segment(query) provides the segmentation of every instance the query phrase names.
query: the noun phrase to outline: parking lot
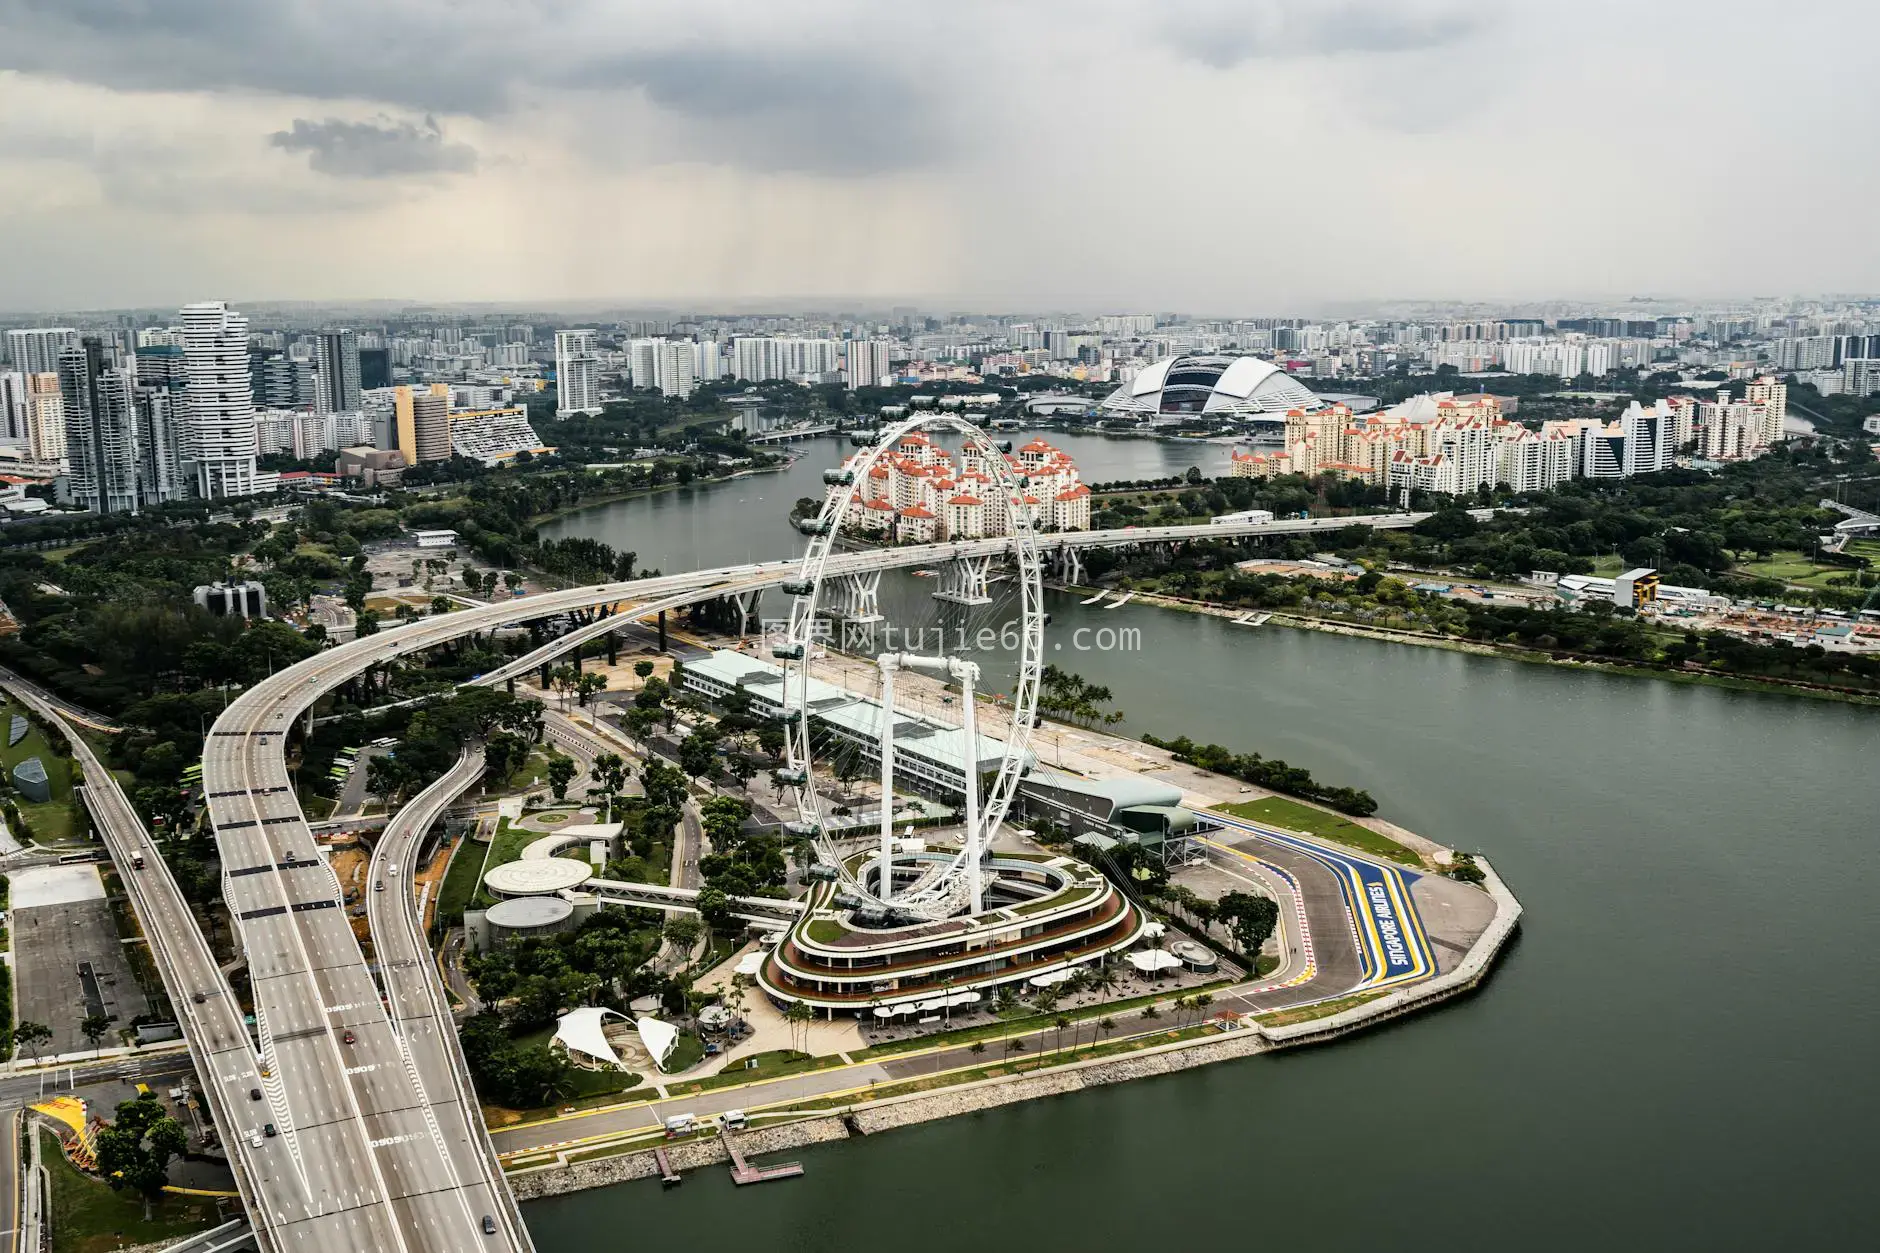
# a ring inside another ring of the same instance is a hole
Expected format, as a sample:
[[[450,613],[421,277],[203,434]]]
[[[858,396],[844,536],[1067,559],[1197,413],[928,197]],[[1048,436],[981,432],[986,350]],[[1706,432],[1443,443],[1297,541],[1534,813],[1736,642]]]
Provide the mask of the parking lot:
[[[79,1053],[118,1045],[117,1031],[150,1009],[124,952],[96,865],[86,864],[35,868],[14,873],[10,882],[11,909],[8,920],[12,938],[16,1018],[45,1024],[53,1038],[39,1049],[42,1056]],[[79,1028],[85,1018],[98,1012],[112,1019],[110,1030],[94,1045]]]

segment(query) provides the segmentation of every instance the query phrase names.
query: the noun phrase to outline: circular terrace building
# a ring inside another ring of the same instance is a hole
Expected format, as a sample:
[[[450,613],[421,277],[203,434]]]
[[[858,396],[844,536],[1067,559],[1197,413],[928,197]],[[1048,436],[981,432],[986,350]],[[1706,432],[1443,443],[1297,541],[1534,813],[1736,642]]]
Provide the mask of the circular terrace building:
[[[520,896],[499,901],[486,912],[485,919],[491,931],[491,939],[498,942],[512,938],[551,934],[567,928],[573,916],[574,906],[569,900],[552,896]]]
[[[495,897],[543,896],[580,887],[593,876],[593,868],[587,863],[568,858],[551,857],[507,862],[488,871],[484,878],[484,886]]]
[[[1141,936],[1146,918],[1099,872],[1077,859],[1047,854],[994,853],[986,859],[986,898],[980,911],[937,920],[898,917],[849,898],[836,883],[823,883],[812,894],[803,920],[771,951],[757,974],[759,985],[780,1005],[800,1001],[825,1014],[934,1013],[943,1002],[973,1003],[1002,986],[1020,984],[1097,961],[1128,948]],[[895,877],[915,881],[948,858],[945,849],[895,858]]]

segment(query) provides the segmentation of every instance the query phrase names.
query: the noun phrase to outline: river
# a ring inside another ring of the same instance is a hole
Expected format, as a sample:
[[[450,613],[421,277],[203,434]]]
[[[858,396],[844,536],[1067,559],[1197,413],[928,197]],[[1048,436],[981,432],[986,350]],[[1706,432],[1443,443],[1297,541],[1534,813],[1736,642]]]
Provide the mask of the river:
[[[525,1212],[542,1253],[689,1242],[822,1252],[837,1241],[912,1250],[1120,1249],[1167,1243],[1289,1243],[1312,1249],[1526,1249],[1843,1247],[1869,1243],[1868,1178],[1880,1093],[1873,1049],[1880,1017],[1875,711],[1836,704],[1599,674],[1128,606],[1105,612],[1054,597],[1054,639],[1085,625],[1140,627],[1140,652],[1078,652],[1060,662],[1113,689],[1130,731],[1181,732],[1288,759],[1333,782],[1372,790],[1386,817],[1441,841],[1486,853],[1528,908],[1521,935],[1480,995],[1342,1043],[1015,1107],[808,1151],[802,1180],[734,1192],[724,1171],[700,1171],[673,1193],[647,1182],[530,1204]],[[781,515],[840,450],[825,441],[788,472],[604,506],[543,529],[599,537],[664,568],[781,556],[791,545]],[[1225,460],[1224,448],[1061,438],[1090,479],[1149,477]]]

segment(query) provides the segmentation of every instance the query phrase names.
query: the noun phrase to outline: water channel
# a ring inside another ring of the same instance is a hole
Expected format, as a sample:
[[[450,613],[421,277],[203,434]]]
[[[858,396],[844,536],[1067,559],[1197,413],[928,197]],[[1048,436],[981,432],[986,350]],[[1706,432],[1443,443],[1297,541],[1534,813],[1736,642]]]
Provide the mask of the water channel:
[[[735,1192],[723,1171],[698,1172],[674,1193],[647,1182],[535,1203],[525,1211],[542,1253],[685,1243],[821,1252],[841,1242],[911,1251],[1105,1249],[1230,1242],[1323,1249],[1588,1248],[1839,1248],[1868,1242],[1867,1188],[1880,1116],[1879,869],[1880,711],[1589,673],[1134,607],[1096,611],[1056,597],[1055,639],[1083,625],[1140,627],[1140,651],[1074,653],[1061,663],[1113,689],[1130,731],[1179,732],[1281,757],[1378,796],[1383,817],[1490,858],[1528,907],[1524,930],[1483,992],[1450,1007],[1341,1043],[957,1119],[808,1151],[805,1179]],[[543,528],[603,539],[665,569],[783,556],[792,543],[782,515],[843,449],[824,441],[788,472],[602,506]],[[1091,481],[1218,469],[1224,447],[1059,438]]]

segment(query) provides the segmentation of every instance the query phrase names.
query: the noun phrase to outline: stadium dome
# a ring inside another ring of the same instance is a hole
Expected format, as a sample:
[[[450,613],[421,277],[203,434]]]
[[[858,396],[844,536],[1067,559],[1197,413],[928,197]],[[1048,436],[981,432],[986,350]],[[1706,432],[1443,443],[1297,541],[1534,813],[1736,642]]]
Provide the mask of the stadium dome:
[[[1146,367],[1101,403],[1102,413],[1120,416],[1218,415],[1223,417],[1278,418],[1295,409],[1314,410],[1324,406],[1322,399],[1271,362],[1254,356],[1183,355],[1161,359]]]

